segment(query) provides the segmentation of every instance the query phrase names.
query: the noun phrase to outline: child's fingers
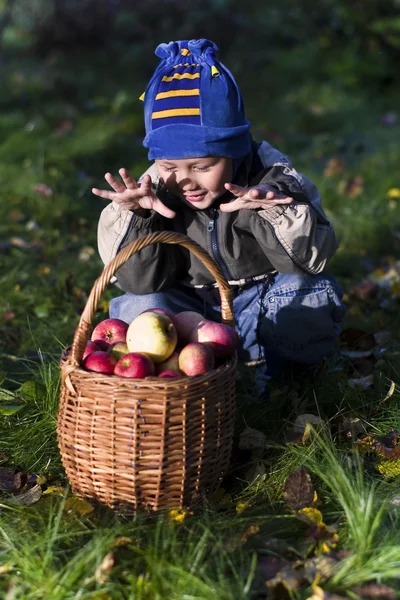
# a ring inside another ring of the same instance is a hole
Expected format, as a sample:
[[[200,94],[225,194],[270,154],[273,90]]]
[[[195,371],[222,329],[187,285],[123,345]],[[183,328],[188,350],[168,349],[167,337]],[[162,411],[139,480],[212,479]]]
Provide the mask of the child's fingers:
[[[248,193],[248,188],[246,188],[230,183],[225,183],[224,187],[229,191],[235,195],[235,196],[240,197]]]
[[[140,190],[141,190],[143,196],[152,194],[152,180],[150,175],[146,175],[141,182],[140,186]]]
[[[262,191],[256,188],[249,192],[249,195],[251,199],[258,199],[262,197]]]
[[[285,198],[279,197],[275,197],[273,201],[273,204],[289,204],[293,202],[294,200],[293,198],[289,197],[283,197]]]
[[[95,188],[92,188],[92,193],[98,196],[106,199],[113,200],[113,198],[115,195],[115,193],[107,190],[103,190]]]
[[[176,215],[176,213],[166,206],[159,200],[157,200],[159,199],[155,200],[153,205],[153,209],[161,215],[167,218],[174,218]]]
[[[119,173],[127,189],[137,189],[138,187],[137,183],[127,170],[124,168],[119,169]]]
[[[221,211],[226,213],[233,212],[239,210],[244,207],[246,203],[245,203],[239,199],[228,203],[220,205],[220,209]]]
[[[124,189],[125,191],[125,187],[123,184],[116,180],[114,176],[110,173],[106,173],[104,177],[109,185],[118,193],[123,193]]]

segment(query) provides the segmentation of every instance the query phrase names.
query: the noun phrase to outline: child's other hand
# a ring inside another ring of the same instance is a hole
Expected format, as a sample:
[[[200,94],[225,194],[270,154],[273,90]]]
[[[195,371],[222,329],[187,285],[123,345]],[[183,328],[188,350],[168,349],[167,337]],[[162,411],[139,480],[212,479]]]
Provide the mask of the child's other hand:
[[[115,179],[111,173],[106,173],[105,178],[107,182],[114,190],[114,192],[95,188],[92,189],[93,194],[112,201],[118,203],[122,208],[133,211],[140,208],[153,210],[167,218],[174,218],[176,213],[163,204],[152,190],[152,181],[150,175],[145,175],[140,186],[139,186],[127,170],[122,168],[119,173],[124,183],[121,183]]]
[[[293,198],[283,195],[277,194],[272,187],[262,184],[250,188],[246,188],[230,183],[226,183],[225,188],[237,197],[237,198],[229,203],[219,205],[222,212],[233,212],[242,209],[255,209],[259,208],[264,209],[268,209],[281,204],[289,204],[293,202]]]

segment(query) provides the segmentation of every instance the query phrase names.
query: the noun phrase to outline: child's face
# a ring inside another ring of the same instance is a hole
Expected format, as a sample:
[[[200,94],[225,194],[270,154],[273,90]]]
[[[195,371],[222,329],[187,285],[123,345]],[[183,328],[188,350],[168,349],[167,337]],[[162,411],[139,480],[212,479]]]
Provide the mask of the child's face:
[[[225,192],[224,184],[231,181],[233,169],[233,163],[232,159],[224,157],[204,157],[200,158],[180,159],[160,159],[155,161],[157,165],[160,175],[164,180],[167,188],[177,195],[189,206],[194,209],[201,210],[208,208]]]

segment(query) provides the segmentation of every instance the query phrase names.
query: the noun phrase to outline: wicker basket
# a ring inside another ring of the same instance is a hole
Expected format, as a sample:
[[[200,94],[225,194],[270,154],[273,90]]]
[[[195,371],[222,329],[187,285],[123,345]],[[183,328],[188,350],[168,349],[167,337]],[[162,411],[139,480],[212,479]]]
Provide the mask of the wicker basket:
[[[205,250],[184,235],[167,232],[158,232],[139,239],[122,250],[107,266],[94,284],[75,333],[71,349],[61,362],[62,382],[57,429],[62,461],[73,490],[78,495],[102,502],[112,507],[132,511],[141,508],[157,510],[165,508],[188,507],[216,491],[229,464],[232,444],[235,409],[236,356],[222,366],[202,375],[174,380],[151,377],[143,379],[132,379],[89,372],[80,367],[85,346],[93,327],[92,323],[101,295],[115,273],[132,255],[153,243],[179,244],[185,247],[201,260],[217,281],[220,293],[222,321],[233,326],[232,292],[221,271]]]

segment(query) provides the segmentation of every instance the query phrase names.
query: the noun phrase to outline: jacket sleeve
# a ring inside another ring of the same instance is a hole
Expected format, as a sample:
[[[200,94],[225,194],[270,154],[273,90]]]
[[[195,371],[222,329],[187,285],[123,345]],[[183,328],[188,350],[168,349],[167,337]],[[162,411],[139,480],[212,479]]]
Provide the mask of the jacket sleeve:
[[[171,286],[175,283],[184,267],[184,254],[178,245],[152,244],[133,255],[118,271],[113,281],[123,290],[135,294],[150,294]],[[156,231],[166,230],[165,218],[154,211],[141,210],[133,212],[120,207],[117,203],[112,202],[101,213],[98,226],[98,244],[99,252],[104,264],[108,264],[118,253],[121,249],[140,238]]]
[[[252,231],[266,255],[276,270],[283,273],[305,273],[316,274],[322,272],[338,246],[333,228],[321,207],[321,200],[318,190],[312,182],[294,169],[289,159],[264,141],[260,148],[259,155],[264,165],[264,169],[258,178],[258,183],[265,183],[275,188],[279,193],[294,197],[294,203],[287,205],[279,205],[269,209],[254,211],[252,218]]]

